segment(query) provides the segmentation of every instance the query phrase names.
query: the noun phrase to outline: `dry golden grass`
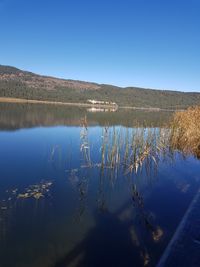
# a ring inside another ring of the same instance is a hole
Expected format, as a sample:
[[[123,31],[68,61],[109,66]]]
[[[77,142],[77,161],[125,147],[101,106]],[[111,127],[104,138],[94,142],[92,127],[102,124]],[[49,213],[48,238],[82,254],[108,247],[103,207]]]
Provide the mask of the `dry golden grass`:
[[[172,148],[181,150],[185,153],[191,153],[200,158],[200,106],[195,106],[197,107],[191,107],[184,111],[180,111],[175,113],[172,120],[171,125],[171,131],[172,129],[171,138],[171,144]]]

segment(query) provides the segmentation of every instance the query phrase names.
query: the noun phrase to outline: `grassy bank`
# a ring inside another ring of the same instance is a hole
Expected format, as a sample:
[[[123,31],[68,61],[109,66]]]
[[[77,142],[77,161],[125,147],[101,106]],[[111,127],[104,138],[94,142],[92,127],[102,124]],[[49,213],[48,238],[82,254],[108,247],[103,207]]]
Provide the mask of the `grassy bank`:
[[[173,149],[177,149],[182,151],[185,153],[191,153],[200,158],[200,106],[195,106],[197,107],[192,107],[187,109],[186,111],[176,112],[173,117],[171,123],[170,128],[171,126],[171,146]]]

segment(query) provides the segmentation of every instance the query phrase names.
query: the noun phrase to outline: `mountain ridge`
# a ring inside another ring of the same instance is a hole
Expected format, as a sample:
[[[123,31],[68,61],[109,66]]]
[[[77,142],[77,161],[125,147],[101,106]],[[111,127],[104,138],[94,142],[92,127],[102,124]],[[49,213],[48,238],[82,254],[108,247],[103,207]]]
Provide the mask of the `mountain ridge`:
[[[7,97],[40,100],[68,102],[75,102],[86,103],[88,99],[93,99],[97,100],[115,102],[119,106],[139,107],[150,108],[178,109],[183,108],[183,109],[193,105],[200,105],[200,93],[196,92],[185,92],[170,90],[163,90],[134,87],[122,87],[111,85],[92,82],[68,79],[58,78],[50,76],[42,75],[27,71],[22,70],[15,67],[0,65],[0,97]]]

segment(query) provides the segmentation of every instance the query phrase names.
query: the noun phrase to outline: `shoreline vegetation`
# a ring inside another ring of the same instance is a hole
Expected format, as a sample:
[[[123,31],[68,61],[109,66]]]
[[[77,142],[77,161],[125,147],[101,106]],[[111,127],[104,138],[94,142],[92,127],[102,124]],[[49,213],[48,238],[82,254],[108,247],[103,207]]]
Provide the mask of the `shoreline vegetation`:
[[[81,166],[85,168],[98,167],[102,169],[109,169],[116,173],[119,167],[123,167],[125,175],[126,174],[134,172],[136,175],[139,169],[140,173],[145,168],[147,174],[156,169],[159,161],[168,157],[172,159],[175,151],[183,155],[192,155],[200,159],[200,106],[192,107],[184,111],[176,111],[170,122],[161,128],[137,127],[122,133],[122,129],[118,130],[113,127],[110,132],[109,126],[105,126],[102,133],[102,143],[99,149],[101,153],[100,162],[93,162],[91,155],[88,133],[88,128],[87,117],[84,118],[82,122],[82,130],[80,135],[81,143],[80,151],[83,153],[84,164]]]
[[[195,156],[200,159],[200,106],[193,106],[195,107],[191,107],[184,111],[180,112],[175,112],[171,121],[170,127],[171,129],[171,138],[170,142],[173,149],[176,149],[182,151],[183,153],[196,155]]]
[[[144,110],[142,111],[153,111],[157,112],[162,111],[167,111],[169,112],[178,111],[176,110],[181,111],[181,109],[168,109],[149,107],[143,107],[123,106],[119,106],[116,104],[98,104],[86,103],[66,102],[57,101],[41,100],[20,98],[4,97],[0,97],[0,103],[13,103],[32,104],[44,104],[57,105],[70,106],[83,107],[90,108],[88,107],[95,108],[101,108],[114,110],[121,109]]]

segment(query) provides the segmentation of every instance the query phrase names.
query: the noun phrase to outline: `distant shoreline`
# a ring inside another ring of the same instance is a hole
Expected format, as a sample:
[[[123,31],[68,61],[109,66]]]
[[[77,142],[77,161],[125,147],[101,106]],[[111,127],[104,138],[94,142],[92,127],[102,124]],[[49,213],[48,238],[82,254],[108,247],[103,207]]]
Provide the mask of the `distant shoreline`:
[[[0,103],[16,103],[39,104],[44,104],[61,105],[73,106],[82,107],[98,107],[112,109],[117,107],[113,105],[93,104],[87,103],[64,102],[56,101],[40,100],[26,99],[18,98],[0,97]]]
[[[131,109],[135,110],[152,111],[156,112],[163,111],[167,111],[172,112],[176,110],[177,109],[167,109],[148,107],[141,107],[123,106],[107,105],[99,104],[83,103],[63,102],[57,101],[39,100],[28,99],[16,98],[4,97],[0,97],[0,103],[15,103],[34,104],[41,104],[60,105],[71,106],[91,108],[92,107],[96,108],[100,108],[111,109],[116,108],[116,111],[118,108],[123,109]]]

